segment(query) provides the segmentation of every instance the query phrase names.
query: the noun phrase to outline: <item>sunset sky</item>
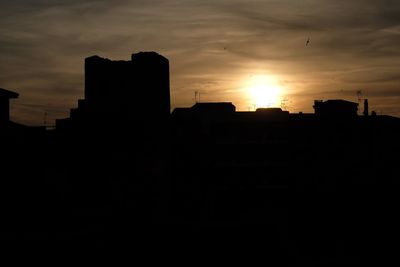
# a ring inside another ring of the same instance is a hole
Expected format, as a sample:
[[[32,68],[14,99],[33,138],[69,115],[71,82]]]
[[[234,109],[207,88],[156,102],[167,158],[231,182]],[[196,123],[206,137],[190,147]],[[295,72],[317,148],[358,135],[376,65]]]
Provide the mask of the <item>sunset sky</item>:
[[[363,97],[369,99],[370,109],[383,114],[400,116],[400,0],[249,0],[122,0],[118,1],[36,0],[1,0],[0,5],[0,87],[20,93],[20,98],[12,101],[12,120],[32,125],[43,124],[44,112],[48,113],[48,121],[68,116],[69,109],[77,106],[77,100],[83,97],[84,72],[83,68],[84,58],[93,55],[116,59],[129,60],[131,54],[141,51],[155,51],[170,59],[171,99],[173,107],[190,106],[194,103],[194,91],[200,91],[202,101],[232,101],[238,110],[250,110],[257,106],[278,106],[281,99],[287,99],[286,106],[290,112],[312,112],[313,99],[345,99],[357,102],[356,90],[362,90]]]

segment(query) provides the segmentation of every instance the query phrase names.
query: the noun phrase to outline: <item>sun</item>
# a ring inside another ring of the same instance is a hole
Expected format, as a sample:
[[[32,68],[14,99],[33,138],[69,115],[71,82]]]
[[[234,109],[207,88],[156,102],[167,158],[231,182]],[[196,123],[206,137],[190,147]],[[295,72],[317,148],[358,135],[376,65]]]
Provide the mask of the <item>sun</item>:
[[[251,100],[249,100],[254,102],[250,103],[258,108],[263,107],[279,107],[281,103],[282,93],[282,89],[278,82],[271,77],[264,75],[257,75],[259,76],[254,76],[250,79],[248,87],[248,93]]]

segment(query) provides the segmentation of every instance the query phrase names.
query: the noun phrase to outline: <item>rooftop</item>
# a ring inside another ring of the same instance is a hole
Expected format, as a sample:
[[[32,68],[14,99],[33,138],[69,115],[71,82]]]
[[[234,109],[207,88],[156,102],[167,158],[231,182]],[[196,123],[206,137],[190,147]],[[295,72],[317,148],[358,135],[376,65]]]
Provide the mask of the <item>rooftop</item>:
[[[18,98],[19,94],[15,92],[10,91],[5,89],[0,88],[0,98],[6,98],[10,99],[14,98]]]

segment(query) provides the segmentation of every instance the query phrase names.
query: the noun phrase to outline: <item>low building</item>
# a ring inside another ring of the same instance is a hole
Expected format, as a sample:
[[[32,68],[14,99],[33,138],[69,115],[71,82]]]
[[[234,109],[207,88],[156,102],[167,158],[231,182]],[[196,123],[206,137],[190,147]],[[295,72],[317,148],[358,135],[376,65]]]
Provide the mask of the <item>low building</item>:
[[[5,89],[0,88],[0,125],[4,124],[9,123],[10,119],[10,105],[9,103],[10,99],[14,99],[18,98],[19,94]]]
[[[356,103],[344,100],[338,99],[340,100],[326,100],[328,101],[316,100],[314,101],[314,105],[313,107],[315,111],[315,115],[321,117],[337,118],[352,117],[357,117],[358,105],[358,103]]]

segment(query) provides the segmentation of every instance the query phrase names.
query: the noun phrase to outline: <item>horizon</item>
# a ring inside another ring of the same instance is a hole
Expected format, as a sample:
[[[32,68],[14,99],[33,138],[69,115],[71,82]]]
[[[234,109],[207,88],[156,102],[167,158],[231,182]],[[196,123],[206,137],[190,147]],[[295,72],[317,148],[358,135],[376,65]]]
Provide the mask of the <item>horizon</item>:
[[[292,0],[280,1],[271,0],[233,1],[170,1],[166,3],[159,1],[120,1],[116,4],[100,0],[89,3],[41,0],[37,1],[5,1],[1,2],[0,21],[5,26],[0,32],[0,87],[20,93],[19,99],[11,101],[11,120],[30,125],[42,125],[45,112],[49,124],[68,115],[70,108],[76,107],[77,100],[83,98],[84,86],[84,58],[95,55],[114,60],[128,60],[131,54],[143,51],[156,51],[170,61],[171,111],[177,107],[190,107],[196,102],[195,91],[200,93],[202,102],[232,102],[239,111],[247,111],[255,107],[278,106],[281,100],[286,100],[286,109],[292,113],[311,112],[313,100],[343,99],[358,102],[357,91],[362,91],[362,98],[369,98],[370,109],[386,115],[400,116],[400,81],[399,68],[400,51],[396,46],[400,36],[400,19],[396,15],[400,9],[400,3],[389,0],[377,2],[360,0],[351,2],[327,0],[320,1],[312,0],[302,4]]]

